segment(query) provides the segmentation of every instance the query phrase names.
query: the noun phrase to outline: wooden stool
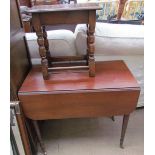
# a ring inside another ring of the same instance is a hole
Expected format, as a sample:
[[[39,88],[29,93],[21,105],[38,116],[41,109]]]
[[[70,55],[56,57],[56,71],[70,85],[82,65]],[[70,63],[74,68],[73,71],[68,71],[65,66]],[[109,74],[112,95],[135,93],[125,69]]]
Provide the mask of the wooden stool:
[[[95,3],[86,3],[84,4],[71,4],[49,5],[44,5],[34,6],[27,11],[28,13],[32,13],[32,24],[35,30],[38,37],[37,41],[39,46],[39,51],[41,58],[42,69],[43,77],[46,81],[49,77],[49,71],[61,70],[72,69],[89,69],[89,76],[94,78],[95,74],[95,62],[94,53],[95,49],[94,44],[95,39],[94,34],[96,22],[96,10],[101,8]],[[88,48],[87,49],[87,55],[79,56],[65,57],[52,57],[49,51],[49,45],[45,28],[46,25],[67,24],[80,24],[78,23],[83,23],[87,24],[88,29],[87,36],[88,34],[87,44]],[[86,63],[85,64],[81,66],[76,64],[77,65],[71,66],[62,66],[62,63],[58,67],[54,67],[54,63],[65,62],[67,61],[67,64],[71,64],[69,63],[68,62],[76,62],[83,61]]]

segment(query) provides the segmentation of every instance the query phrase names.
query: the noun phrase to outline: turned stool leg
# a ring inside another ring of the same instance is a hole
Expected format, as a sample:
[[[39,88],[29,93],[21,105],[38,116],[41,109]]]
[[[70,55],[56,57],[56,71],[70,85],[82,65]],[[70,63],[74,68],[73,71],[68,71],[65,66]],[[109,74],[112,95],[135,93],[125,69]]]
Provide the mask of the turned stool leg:
[[[40,146],[44,154],[45,155],[47,155],[43,141],[41,135],[40,130],[38,124],[38,122],[34,120],[32,120],[34,126],[37,136]]]
[[[93,11],[89,11],[89,23],[87,27],[88,28],[87,33],[87,53],[88,57],[89,69],[89,75],[90,77],[94,77],[95,75],[95,57],[94,59],[95,44],[94,46],[95,38],[94,33],[95,31],[96,17],[94,12]]]
[[[34,28],[36,32],[37,38],[37,42],[39,46],[39,53],[41,58],[42,70],[44,80],[47,80],[48,78],[48,65],[47,54],[46,49],[47,45],[45,48],[45,44],[46,40],[45,42],[44,38],[46,34],[44,34],[40,21],[39,15],[33,15],[36,17],[33,19],[36,19],[32,21],[33,23]]]
[[[51,57],[49,49],[49,43],[47,37],[46,27],[44,26],[42,26],[43,31],[44,45],[46,50],[46,54],[48,62],[48,65],[50,65],[50,57]]]
[[[122,148],[124,148],[123,145],[125,135],[128,123],[129,117],[129,115],[124,115],[123,120],[122,129],[121,133],[120,146]]]

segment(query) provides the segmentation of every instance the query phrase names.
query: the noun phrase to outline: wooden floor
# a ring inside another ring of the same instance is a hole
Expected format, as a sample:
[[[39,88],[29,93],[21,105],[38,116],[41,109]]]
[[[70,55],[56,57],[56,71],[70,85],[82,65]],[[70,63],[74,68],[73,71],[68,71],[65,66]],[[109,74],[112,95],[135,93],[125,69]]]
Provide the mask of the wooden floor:
[[[42,127],[42,131],[43,137],[47,151],[47,155],[143,155],[144,153],[144,115],[144,109],[139,109],[131,114],[128,127],[125,138],[124,145],[125,149],[120,149],[119,144],[120,133],[121,129],[122,117],[119,116],[115,117],[115,123],[109,118],[103,118],[81,119],[73,119],[59,120],[45,121]],[[37,154],[41,155],[41,153]]]

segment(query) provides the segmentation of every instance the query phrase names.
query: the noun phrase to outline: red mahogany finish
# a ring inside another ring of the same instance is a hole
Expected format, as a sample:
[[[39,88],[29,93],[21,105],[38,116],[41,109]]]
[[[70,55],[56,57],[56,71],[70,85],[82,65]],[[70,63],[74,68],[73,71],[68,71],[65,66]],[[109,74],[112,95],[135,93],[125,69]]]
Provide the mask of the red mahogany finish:
[[[62,71],[56,72],[53,74],[51,74],[49,80],[44,81],[41,76],[41,68],[35,66],[30,72],[19,91],[19,95],[23,95],[26,93],[31,93],[31,92],[35,93],[39,92],[39,94],[44,93],[53,93],[57,91],[61,91],[60,92],[73,90],[76,91],[84,90],[86,91],[91,90],[110,89],[139,88],[139,85],[138,85],[136,80],[131,73],[123,61],[107,61],[103,62],[97,62],[96,65],[96,72],[97,74],[95,78],[91,78],[87,76],[89,74],[85,71]]]
[[[121,137],[120,142],[120,147],[123,148],[123,143],[128,122],[130,113],[136,108],[137,103],[140,91],[139,85],[137,83],[135,79],[123,61],[108,61],[104,62],[100,62],[96,63],[96,76],[93,78],[89,77],[87,72],[84,70],[62,70],[58,72],[54,71],[49,77],[49,80],[44,80],[42,77],[41,68],[35,67],[31,70],[24,82],[18,93],[25,116],[33,120],[36,125],[37,134],[39,138],[39,142],[45,155],[46,151],[43,144],[39,130],[37,127],[37,120],[57,119],[72,118],[97,117],[108,116],[123,115],[124,117],[122,127]]]
[[[129,114],[135,109],[139,95],[140,90],[138,85],[135,79],[130,72],[125,64],[121,61],[113,61],[109,62],[101,62],[96,64],[96,77],[91,79],[88,75],[88,72],[82,71],[64,71],[54,72],[50,75],[49,80],[42,80],[42,74],[39,68],[33,68],[27,77],[19,91],[18,95],[20,100],[22,104],[23,109],[26,116],[34,120],[55,119],[64,118],[87,117],[109,116]]]

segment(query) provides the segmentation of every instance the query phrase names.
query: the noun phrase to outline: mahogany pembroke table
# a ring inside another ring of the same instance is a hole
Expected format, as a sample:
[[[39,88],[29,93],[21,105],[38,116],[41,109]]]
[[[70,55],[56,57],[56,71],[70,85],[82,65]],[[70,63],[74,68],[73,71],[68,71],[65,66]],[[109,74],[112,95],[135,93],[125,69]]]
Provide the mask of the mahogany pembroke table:
[[[135,79],[123,61],[106,61],[104,62],[96,62],[96,76],[93,78],[88,76],[88,72],[83,70],[71,70],[55,72],[49,76],[49,80],[43,80],[42,75],[41,69],[36,67],[32,68],[30,72],[23,83],[18,93],[19,98],[21,107],[23,114],[18,116],[23,118],[23,115],[28,118],[32,120],[36,129],[39,139],[40,144],[45,154],[46,153],[37,124],[37,120],[59,119],[72,118],[100,117],[107,116],[109,117],[119,115],[124,115],[121,134],[120,145],[123,148],[123,142],[127,126],[130,113],[134,111],[136,107],[140,92],[140,88]],[[24,147],[27,153],[26,155],[30,155],[29,142],[26,136],[25,126],[23,120],[19,124]]]

